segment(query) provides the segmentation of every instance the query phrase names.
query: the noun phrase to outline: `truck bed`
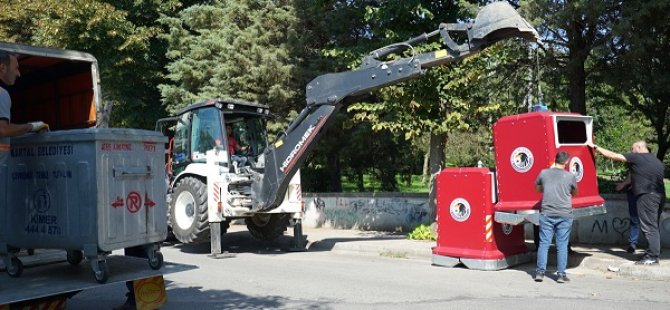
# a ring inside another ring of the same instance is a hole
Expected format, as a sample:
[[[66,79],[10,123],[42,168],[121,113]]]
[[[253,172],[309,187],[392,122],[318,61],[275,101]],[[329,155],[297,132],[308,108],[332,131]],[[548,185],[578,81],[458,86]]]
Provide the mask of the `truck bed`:
[[[150,268],[146,259],[117,255],[111,255],[107,257],[110,275],[107,283],[101,284],[96,282],[89,262],[85,260],[76,266],[70,265],[66,260],[65,251],[46,250],[40,251],[38,250],[34,256],[23,255],[19,256],[25,267],[22,275],[17,278],[12,278],[7,275],[4,264],[0,263],[0,305],[10,304],[70,293],[73,295],[80,291],[103,286],[111,284],[193,269],[196,266],[165,262],[164,266],[157,271]]]

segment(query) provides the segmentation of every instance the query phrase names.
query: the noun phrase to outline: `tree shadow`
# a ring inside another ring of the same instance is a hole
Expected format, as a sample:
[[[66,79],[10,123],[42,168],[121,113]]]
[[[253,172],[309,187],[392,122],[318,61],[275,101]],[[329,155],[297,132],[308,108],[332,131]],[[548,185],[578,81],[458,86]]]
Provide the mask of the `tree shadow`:
[[[201,286],[180,287],[179,283],[165,279],[165,285],[168,301],[160,308],[164,310],[185,309],[241,309],[245,310],[266,309],[294,309],[315,310],[330,309],[335,301],[319,299],[320,300],[292,299],[276,295],[258,296],[249,295],[228,289],[205,289]],[[98,288],[98,292],[86,291],[87,296],[82,298],[80,294],[67,301],[67,309],[75,310],[86,309],[111,309],[122,305],[125,299],[118,298],[127,290],[122,283],[116,283],[114,287],[106,287],[104,292]]]
[[[259,240],[255,238],[247,231],[235,231],[233,232],[228,232],[222,235],[222,252],[225,252],[218,258],[230,258],[242,253],[252,253],[264,255],[274,255],[290,253],[298,251],[320,252],[327,251],[331,251],[337,243],[385,240],[402,240],[406,239],[405,233],[399,232],[359,231],[356,237],[345,237],[325,238],[315,237],[316,241],[310,243],[310,238],[309,234],[304,234],[306,248],[297,250],[294,246],[294,238],[292,234],[285,234],[272,241]],[[170,246],[180,250],[182,252],[192,254],[209,254],[211,250],[211,245],[209,242],[200,244],[183,244],[176,242],[164,242],[162,246]]]
[[[241,253],[252,253],[264,255],[273,255],[284,254],[292,251],[293,236],[285,234],[271,241],[261,240],[256,239],[247,231],[239,231],[235,232],[228,232],[222,235],[221,245],[221,249],[223,253],[220,258],[229,258]],[[211,244],[208,242],[200,244],[184,244],[176,242],[164,243],[164,246],[170,246],[179,250],[184,253],[195,254],[211,254]]]
[[[309,244],[308,249],[311,252],[323,252],[332,251],[336,244],[340,243],[353,242],[369,241],[392,240],[403,240],[407,238],[403,235],[383,235],[381,236],[371,236],[351,237],[347,237],[325,238],[321,239]]]
[[[172,287],[171,283],[166,283],[168,301],[161,309],[187,309],[191,308],[210,309],[283,309],[287,308],[294,309],[309,309],[318,310],[331,308],[330,303],[322,300],[316,301],[311,301],[303,300],[297,301],[279,296],[267,296],[259,297],[246,295],[241,293],[229,290],[206,290],[201,287]]]

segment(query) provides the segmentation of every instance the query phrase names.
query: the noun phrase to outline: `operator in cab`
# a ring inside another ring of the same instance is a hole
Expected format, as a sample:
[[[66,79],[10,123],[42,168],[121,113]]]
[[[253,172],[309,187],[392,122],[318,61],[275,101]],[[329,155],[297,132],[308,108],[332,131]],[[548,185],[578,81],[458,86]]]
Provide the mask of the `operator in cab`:
[[[246,151],[248,148],[248,146],[242,146],[235,137],[234,134],[233,129],[231,124],[226,124],[226,129],[228,148],[229,153],[231,157],[231,161],[233,162],[233,165],[240,166],[244,166],[247,162],[247,158],[244,156],[238,155],[238,152]]]

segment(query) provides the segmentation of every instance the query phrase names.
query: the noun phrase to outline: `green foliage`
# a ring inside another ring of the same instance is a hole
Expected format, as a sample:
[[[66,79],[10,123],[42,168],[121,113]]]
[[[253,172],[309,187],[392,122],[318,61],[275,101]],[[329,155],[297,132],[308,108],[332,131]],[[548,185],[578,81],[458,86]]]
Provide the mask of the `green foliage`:
[[[345,175],[342,180],[342,192],[382,192],[381,185],[374,175],[366,174],[362,176],[362,188],[357,184],[358,180]],[[413,175],[409,176],[401,175],[396,175],[395,177],[397,184],[397,192],[410,193],[428,193],[429,189],[428,184],[423,184],[421,175]]]
[[[596,74],[608,65],[610,51],[606,43],[612,39],[611,26],[619,20],[617,14],[621,1],[608,0],[602,1],[577,0],[572,1],[552,0],[530,0],[521,3],[523,14],[537,29],[547,46],[545,56],[542,60],[542,65],[550,84],[563,92],[562,96],[569,97],[570,111],[587,115],[586,104],[588,97],[586,91],[587,85],[596,81],[587,79],[591,75]]]
[[[613,62],[612,71],[604,78],[623,94],[625,105],[631,113],[639,112],[643,114],[654,130],[658,152],[657,156],[662,160],[670,148],[670,90],[667,86],[670,82],[670,25],[667,19],[670,13],[670,3],[666,1],[625,1],[620,8],[621,20],[613,29],[619,40],[613,42],[612,47],[615,51],[615,58]]]
[[[407,259],[408,257],[408,252],[398,251],[385,250],[380,252],[379,255],[383,257],[393,258],[402,259]]]
[[[166,62],[164,45],[156,36],[163,30],[155,20],[161,15],[169,15],[179,8],[181,3],[175,0],[164,1],[80,0],[45,0],[41,1],[9,1],[2,4],[3,8],[0,12],[0,39],[20,43],[79,50],[91,53],[98,59],[105,104],[114,104],[112,125],[149,128],[153,127],[157,118],[164,115],[156,85],[161,81],[161,72]]]
[[[180,12],[175,18],[165,17],[160,20],[169,29],[169,33],[164,36],[169,44],[168,56],[172,61],[167,67],[169,73],[167,77],[172,83],[159,85],[167,109],[172,112],[194,102],[209,98],[228,97],[237,98],[269,104],[275,110],[287,107],[286,103],[296,100],[298,86],[293,84],[296,67],[296,62],[292,47],[298,44],[297,37],[297,21],[294,10],[289,1],[222,1],[216,0],[206,4],[194,5]]]
[[[453,132],[449,137],[446,148],[447,166],[454,167],[475,167],[480,160],[486,168],[495,166],[493,150],[491,131],[482,128],[477,131],[461,131]]]
[[[344,109],[303,169],[305,187],[326,190],[404,190],[425,185],[412,177],[420,173],[427,152],[453,166],[473,166],[480,160],[492,167],[491,126],[499,117],[527,111],[529,102],[542,95],[553,111],[580,111],[582,103],[593,117],[595,142],[618,152],[626,152],[634,140],[646,139],[663,158],[670,146],[670,61],[669,1],[589,1],[519,0],[521,14],[537,27],[547,46],[543,52],[534,51],[534,46],[516,41],[501,42],[464,61],[429,70],[423,78],[388,87]],[[439,23],[467,21],[485,1],[439,1],[417,0],[391,1],[355,0],[347,1],[179,0],[43,0],[39,1],[3,1],[0,13],[0,40],[79,50],[91,53],[99,60],[104,102],[113,105],[113,126],[152,128],[156,119],[195,101],[211,97],[235,97],[269,104],[278,117],[270,123],[269,131],[273,137],[287,126],[304,104],[304,87],[309,80],[324,73],[356,69],[369,51],[439,28]],[[605,191],[625,173],[625,166],[597,157],[597,166]],[[413,50],[418,53],[441,48],[441,42],[436,39]],[[411,50],[402,54],[390,55],[389,59],[410,56]],[[445,157],[438,153],[446,140]]]
[[[435,232],[431,226],[429,225],[422,224],[415,227],[414,230],[407,235],[408,239],[413,240],[422,240],[433,241],[437,240],[437,237]]]
[[[402,183],[408,184],[412,174],[420,174],[423,152],[401,137],[392,134],[387,131],[373,131],[370,124],[364,123],[357,124],[347,121],[346,115],[339,115],[334,126],[326,134],[326,140],[318,144],[315,154],[301,171],[304,180],[313,180],[314,182],[305,182],[307,190],[312,189],[320,192],[349,190],[353,187],[357,191],[397,191]],[[348,188],[336,187],[342,178],[352,186]],[[342,168],[338,170],[341,164]]]
[[[640,140],[649,140],[653,135],[653,130],[649,128],[648,124],[639,113],[631,113],[624,107],[601,101],[596,99],[590,109],[592,110],[595,143],[616,152],[621,153],[628,153],[633,143]],[[596,156],[596,162],[599,173],[608,176],[613,176],[618,177],[627,175],[627,168],[624,163],[616,162],[607,159],[602,156]],[[649,145],[654,148],[653,144]]]

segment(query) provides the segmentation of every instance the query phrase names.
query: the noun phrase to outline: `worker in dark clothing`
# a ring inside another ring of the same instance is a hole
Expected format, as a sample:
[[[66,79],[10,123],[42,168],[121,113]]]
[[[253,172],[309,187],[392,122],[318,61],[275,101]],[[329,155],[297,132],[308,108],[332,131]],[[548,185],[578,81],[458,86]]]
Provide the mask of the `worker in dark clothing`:
[[[637,209],[637,199],[633,191],[631,184],[631,178],[629,173],[627,177],[624,181],[616,184],[616,190],[620,191],[625,189],[627,197],[630,222],[629,236],[628,241],[628,246],[626,250],[629,253],[635,253],[637,246],[638,240],[639,240],[640,222]]]
[[[605,149],[591,143],[590,145],[596,152],[601,154],[607,158],[615,161],[626,162],[630,170],[632,189],[636,199],[641,230],[647,239],[649,246],[644,255],[636,264],[641,265],[658,265],[660,252],[660,241],[659,220],[665,200],[665,192],[663,180],[664,174],[664,164],[654,155],[650,153],[645,141],[639,141],[634,143],[631,149],[631,153],[621,154]]]

